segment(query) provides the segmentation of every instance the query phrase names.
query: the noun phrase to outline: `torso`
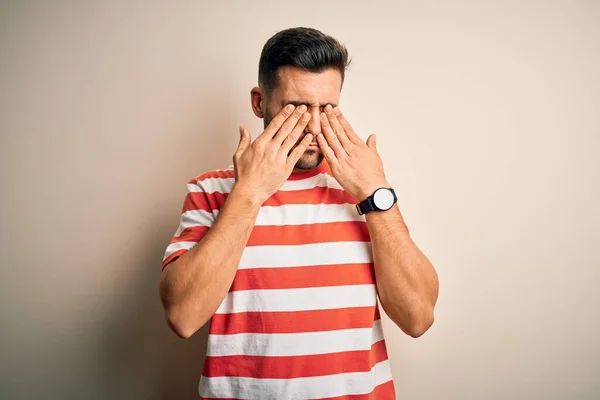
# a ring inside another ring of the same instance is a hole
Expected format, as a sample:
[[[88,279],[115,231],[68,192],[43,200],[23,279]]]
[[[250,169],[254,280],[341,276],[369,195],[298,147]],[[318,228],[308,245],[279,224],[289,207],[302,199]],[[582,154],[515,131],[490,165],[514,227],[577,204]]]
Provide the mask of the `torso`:
[[[205,398],[250,398],[273,399],[344,398],[348,395],[356,395],[360,398],[391,399],[395,397],[378,307],[370,239],[364,216],[359,216],[355,207],[357,201],[341,188],[327,169],[314,174],[294,174],[261,208],[254,228],[241,258],[235,278],[228,294],[210,322],[207,355],[200,384],[200,395]],[[225,194],[231,191],[233,180],[216,178],[209,184]],[[214,196],[214,210],[222,208],[226,196]]]

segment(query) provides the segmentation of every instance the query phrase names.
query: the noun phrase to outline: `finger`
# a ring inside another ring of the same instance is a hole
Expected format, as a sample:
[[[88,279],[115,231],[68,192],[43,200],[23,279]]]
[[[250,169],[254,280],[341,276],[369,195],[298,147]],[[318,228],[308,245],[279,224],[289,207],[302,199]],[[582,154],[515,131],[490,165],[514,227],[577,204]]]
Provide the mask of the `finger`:
[[[335,114],[331,105],[327,105],[325,108],[325,112],[327,116],[330,125],[333,131],[340,142],[345,149],[349,148],[349,146],[353,143],[348,137],[344,129],[338,120]]]
[[[322,134],[317,136],[317,141],[325,159],[330,166],[334,166],[338,161],[333,150],[328,144],[326,140]]]
[[[281,145],[281,144],[293,130],[307,109],[306,105],[301,105],[296,108],[294,112],[290,115],[281,127],[275,136],[274,140],[277,144]]]
[[[295,108],[293,105],[289,104],[281,110],[270,122],[265,130],[258,138],[264,139],[263,138],[268,140],[272,139],[279,130],[284,123],[293,112]]]
[[[297,144],[299,139],[304,131],[311,117],[310,113],[304,113],[290,134],[286,138],[283,142],[281,146],[280,151],[286,154],[288,154],[293,147]]]
[[[237,152],[238,153],[242,153],[247,149],[250,144],[251,140],[251,137],[249,131],[243,125],[239,127],[240,139],[238,147]]]
[[[376,136],[375,134],[371,134],[367,139],[366,143],[368,147],[369,147],[374,150],[377,151],[376,142]]]
[[[331,127],[327,118],[326,114],[322,112],[320,116],[321,118],[321,132],[330,148],[334,151],[336,158],[338,158],[346,153],[346,152],[342,145],[333,131]]]
[[[293,168],[301,157],[305,152],[308,146],[312,140],[312,134],[308,133],[303,139],[294,150],[291,151],[287,159],[288,167]]]
[[[334,111],[334,114],[346,133],[346,134],[351,141],[356,144],[363,141],[361,139],[355,132],[350,124],[346,119],[339,108],[340,107],[335,107],[333,111]]]

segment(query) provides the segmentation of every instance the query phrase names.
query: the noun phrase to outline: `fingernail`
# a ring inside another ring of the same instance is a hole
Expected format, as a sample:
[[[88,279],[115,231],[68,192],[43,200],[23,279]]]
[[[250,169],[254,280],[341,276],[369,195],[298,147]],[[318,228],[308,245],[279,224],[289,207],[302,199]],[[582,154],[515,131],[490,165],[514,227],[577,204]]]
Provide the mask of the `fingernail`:
[[[329,103],[327,106],[326,104],[325,111],[325,112],[329,114],[330,113],[332,112],[332,107]]]
[[[322,113],[320,114],[321,120],[326,121],[327,119],[327,117],[325,113]]]
[[[289,104],[285,107],[286,109],[286,111],[291,111],[295,108],[294,105],[290,104]]]
[[[334,112],[336,116],[340,114],[340,111],[338,107],[335,107],[334,110]]]
[[[305,112],[307,108],[306,105],[300,105],[298,108],[299,111],[301,112]]]
[[[302,121],[308,121],[310,118],[310,114],[308,113],[304,113],[301,118]]]

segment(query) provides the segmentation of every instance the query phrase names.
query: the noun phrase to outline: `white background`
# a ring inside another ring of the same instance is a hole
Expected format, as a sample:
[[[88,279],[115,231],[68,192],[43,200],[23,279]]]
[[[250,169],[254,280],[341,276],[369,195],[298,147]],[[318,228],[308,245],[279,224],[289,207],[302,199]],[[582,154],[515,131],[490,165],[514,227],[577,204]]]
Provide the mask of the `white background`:
[[[347,46],[354,60],[343,91],[341,107],[362,137],[375,132],[388,177],[399,195],[399,204],[416,241],[438,269],[441,288],[434,327],[421,339],[409,339],[387,319],[384,324],[399,398],[406,400],[449,399],[592,399],[600,397],[599,303],[600,253],[598,246],[600,218],[600,1],[369,1],[233,2],[183,1],[161,2],[111,1],[3,1],[0,7],[0,230],[1,270],[0,397],[4,399],[196,399],[206,330],[183,342],[167,330],[157,293],[162,254],[177,225],[187,180],[205,171],[229,165],[238,140],[237,125],[245,123],[256,137],[263,123],[251,113],[249,90],[256,84],[258,60],[263,44],[275,31],[294,26],[312,26],[334,36]]]

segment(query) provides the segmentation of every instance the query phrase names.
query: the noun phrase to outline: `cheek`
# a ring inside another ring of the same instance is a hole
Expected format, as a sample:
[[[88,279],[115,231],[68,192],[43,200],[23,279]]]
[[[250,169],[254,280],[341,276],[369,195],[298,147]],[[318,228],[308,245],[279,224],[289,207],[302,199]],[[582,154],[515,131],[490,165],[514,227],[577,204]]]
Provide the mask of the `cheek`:
[[[266,103],[265,113],[272,117],[274,117],[279,113],[282,111],[283,107],[279,105],[279,100],[274,100],[272,99]]]
[[[267,103],[266,107],[263,109],[264,115],[264,119],[267,125],[282,109],[282,107],[276,108],[278,107],[273,107],[272,104]]]
[[[276,116],[277,114],[281,112],[282,108],[269,108],[267,111],[268,115],[272,117]]]

